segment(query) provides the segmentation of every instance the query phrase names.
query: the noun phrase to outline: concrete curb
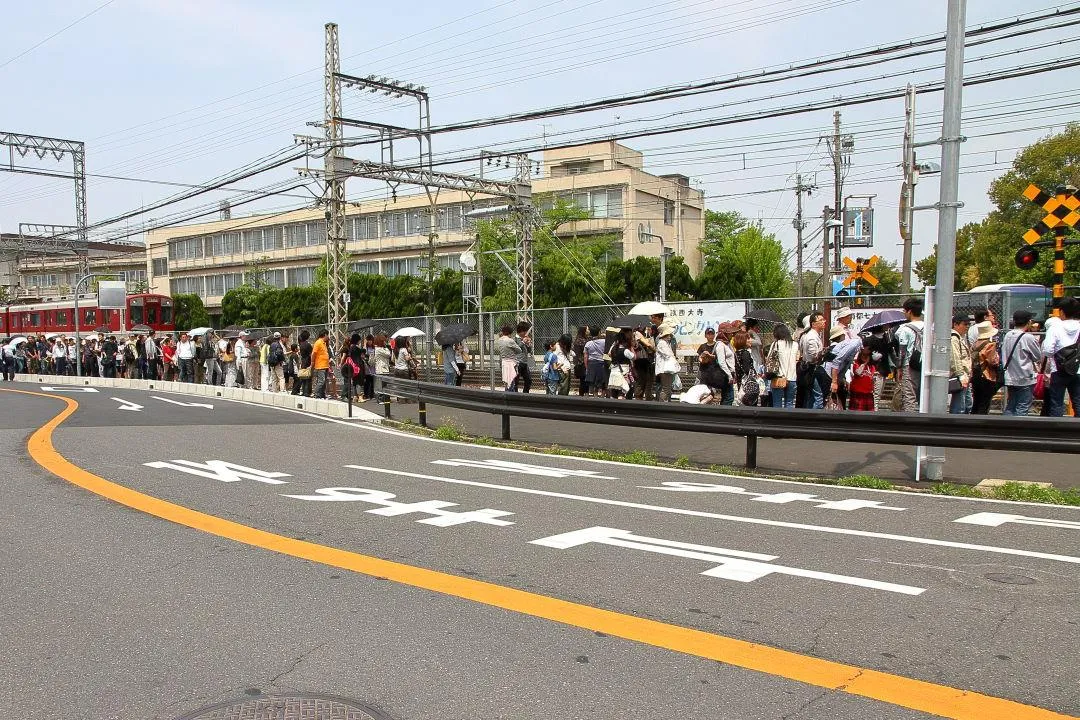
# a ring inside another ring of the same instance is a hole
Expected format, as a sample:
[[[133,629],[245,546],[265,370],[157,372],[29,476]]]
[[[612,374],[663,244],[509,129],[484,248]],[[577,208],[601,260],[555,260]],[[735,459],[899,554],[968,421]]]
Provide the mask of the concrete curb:
[[[272,407],[302,411],[333,418],[348,418],[347,404],[336,400],[319,399],[240,388],[230,388],[201,384],[116,378],[84,377],[31,374],[16,374],[16,381],[52,386],[58,385],[124,389],[149,390],[241,401]],[[352,418],[369,422],[381,423],[381,416],[354,405]]]

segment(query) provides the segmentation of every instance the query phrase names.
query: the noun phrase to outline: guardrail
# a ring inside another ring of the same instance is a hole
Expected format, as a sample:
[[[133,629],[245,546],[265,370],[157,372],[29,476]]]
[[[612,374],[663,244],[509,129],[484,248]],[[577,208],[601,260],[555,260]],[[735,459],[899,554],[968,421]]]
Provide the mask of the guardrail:
[[[746,467],[756,469],[758,438],[791,439],[958,448],[1066,453],[1080,453],[1080,425],[1073,418],[1010,417],[934,414],[845,412],[757,407],[698,406],[685,404],[572,397],[470,389],[377,375],[376,394],[382,396],[385,418],[391,419],[389,395],[418,401],[420,425],[427,426],[427,403],[461,409],[502,415],[502,439],[510,440],[511,416],[667,430],[698,432],[746,437]]]

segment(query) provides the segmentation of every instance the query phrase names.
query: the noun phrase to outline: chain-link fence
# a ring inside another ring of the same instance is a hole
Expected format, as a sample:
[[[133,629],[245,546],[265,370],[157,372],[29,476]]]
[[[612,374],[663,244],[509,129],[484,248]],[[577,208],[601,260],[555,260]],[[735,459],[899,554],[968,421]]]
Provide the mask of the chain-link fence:
[[[496,354],[494,341],[503,326],[515,327],[521,315],[514,311],[497,311],[483,313],[387,318],[350,322],[347,329],[350,333],[390,335],[403,328],[414,327],[424,332],[423,336],[413,339],[413,350],[421,359],[420,379],[437,381],[442,379],[441,350],[434,341],[435,334],[443,327],[457,323],[468,323],[478,332],[465,343],[471,359],[470,370],[481,372],[486,384],[493,388],[499,384],[499,359]],[[542,357],[545,342],[554,341],[564,334],[574,337],[579,327],[604,328],[615,317],[628,314],[633,304],[536,309],[525,315],[533,325],[534,353]],[[757,298],[722,302],[745,302],[747,311],[770,310],[778,314],[785,324],[794,329],[799,314],[829,307],[834,312],[844,305],[856,310],[900,308],[905,300],[922,294],[903,295],[871,295],[848,299],[828,297],[782,298]],[[984,308],[994,311],[1000,323],[1006,325],[1012,311],[1007,292],[956,293],[953,300],[956,313],[971,313]],[[313,338],[325,325],[253,328],[252,332],[271,334],[276,331],[287,333],[294,343],[301,330],[308,329]],[[763,330],[769,333],[775,323],[764,322]]]

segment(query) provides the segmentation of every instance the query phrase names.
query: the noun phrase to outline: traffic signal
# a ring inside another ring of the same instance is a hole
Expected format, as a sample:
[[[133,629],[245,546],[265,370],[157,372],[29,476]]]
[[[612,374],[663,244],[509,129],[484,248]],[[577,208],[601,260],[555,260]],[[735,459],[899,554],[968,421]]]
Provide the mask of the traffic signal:
[[[1022,270],[1030,270],[1034,268],[1038,262],[1039,258],[1039,253],[1037,249],[1027,246],[1019,249],[1016,254],[1015,258],[1015,262],[1018,268]]]

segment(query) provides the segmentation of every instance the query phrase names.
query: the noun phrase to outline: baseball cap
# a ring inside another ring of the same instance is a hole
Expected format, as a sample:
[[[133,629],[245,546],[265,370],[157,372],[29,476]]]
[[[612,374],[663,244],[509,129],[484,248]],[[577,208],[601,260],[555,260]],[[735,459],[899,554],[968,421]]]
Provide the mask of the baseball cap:
[[[282,336],[280,332],[274,332],[273,338],[279,338]]]

